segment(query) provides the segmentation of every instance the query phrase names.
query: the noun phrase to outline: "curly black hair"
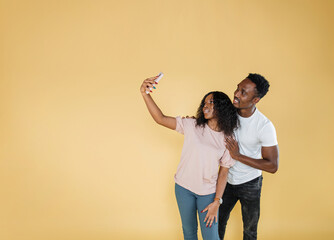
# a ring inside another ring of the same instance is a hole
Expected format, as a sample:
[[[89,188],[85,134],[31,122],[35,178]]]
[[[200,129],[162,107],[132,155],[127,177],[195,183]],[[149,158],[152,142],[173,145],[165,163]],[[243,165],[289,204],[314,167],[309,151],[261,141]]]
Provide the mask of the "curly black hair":
[[[208,120],[204,118],[203,108],[205,104],[205,100],[208,95],[212,94],[213,96],[214,110],[214,114],[217,118],[218,129],[224,133],[225,135],[230,136],[233,134],[233,130],[237,128],[239,124],[239,121],[237,115],[237,109],[233,105],[229,97],[225,93],[218,91],[213,91],[206,94],[203,98],[199,107],[197,111],[196,120],[196,126],[204,127]]]
[[[261,98],[265,96],[269,90],[270,85],[268,81],[262,76],[259,74],[254,74],[250,73],[247,78],[250,80],[254,83],[255,83],[257,92],[257,97]]]

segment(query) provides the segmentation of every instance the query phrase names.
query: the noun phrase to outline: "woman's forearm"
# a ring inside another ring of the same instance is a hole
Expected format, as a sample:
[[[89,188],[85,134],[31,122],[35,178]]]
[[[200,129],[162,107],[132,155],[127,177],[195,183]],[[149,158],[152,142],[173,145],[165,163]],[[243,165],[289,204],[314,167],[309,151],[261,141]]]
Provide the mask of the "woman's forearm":
[[[150,95],[145,93],[143,94],[143,98],[149,112],[154,120],[159,124],[161,123],[164,116],[162,112]]]
[[[224,191],[226,186],[228,173],[229,169],[224,167],[220,167],[218,177],[216,188],[216,194],[215,198],[222,198]]]
[[[173,117],[165,116],[150,95],[151,94],[146,94],[146,90],[152,89],[156,77],[152,78],[150,78],[145,80],[141,86],[140,90],[148,110],[155,122],[156,122],[161,125],[174,130],[176,129],[176,119]]]

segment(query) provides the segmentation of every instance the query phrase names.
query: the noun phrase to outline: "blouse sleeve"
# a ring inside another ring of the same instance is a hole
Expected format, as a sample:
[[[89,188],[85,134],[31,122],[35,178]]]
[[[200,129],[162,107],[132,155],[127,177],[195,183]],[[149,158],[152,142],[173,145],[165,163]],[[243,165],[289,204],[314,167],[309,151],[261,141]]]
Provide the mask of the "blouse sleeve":
[[[180,133],[184,135],[184,123],[183,119],[179,116],[177,116],[176,119],[176,128],[175,130]]]
[[[224,153],[220,160],[220,166],[227,168],[228,168],[232,167],[235,163],[236,162],[230,155],[229,151],[226,148],[224,152]]]

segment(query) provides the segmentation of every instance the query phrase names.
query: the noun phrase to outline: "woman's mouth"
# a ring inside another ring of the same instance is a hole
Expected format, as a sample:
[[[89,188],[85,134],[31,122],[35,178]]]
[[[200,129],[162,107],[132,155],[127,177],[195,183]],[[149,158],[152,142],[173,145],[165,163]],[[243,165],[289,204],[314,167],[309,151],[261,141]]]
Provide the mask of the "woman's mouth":
[[[239,99],[235,98],[233,99],[233,103],[239,103]]]

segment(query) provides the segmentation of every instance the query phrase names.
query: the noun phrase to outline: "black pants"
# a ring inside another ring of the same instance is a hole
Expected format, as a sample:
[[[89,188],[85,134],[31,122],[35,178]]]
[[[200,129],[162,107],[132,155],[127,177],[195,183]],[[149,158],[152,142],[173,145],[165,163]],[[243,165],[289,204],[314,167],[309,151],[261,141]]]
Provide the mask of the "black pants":
[[[232,185],[227,182],[226,188],[223,195],[223,203],[219,209],[219,224],[218,228],[219,234],[220,239],[223,240],[225,235],[226,225],[229,218],[231,212],[238,200],[240,200],[242,211],[243,229],[243,240],[252,240],[257,239],[257,227],[259,219],[260,213],[260,198],[261,194],[262,182],[263,177],[261,176],[257,178],[245,183],[238,185]]]

